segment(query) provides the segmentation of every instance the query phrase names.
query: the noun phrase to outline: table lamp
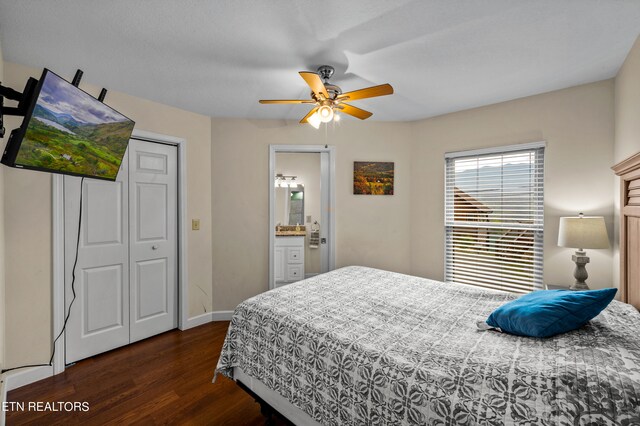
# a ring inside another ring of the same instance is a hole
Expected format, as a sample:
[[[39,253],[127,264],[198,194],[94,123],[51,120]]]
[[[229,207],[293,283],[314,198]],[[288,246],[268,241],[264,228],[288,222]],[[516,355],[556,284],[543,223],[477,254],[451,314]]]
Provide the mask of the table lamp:
[[[576,217],[561,217],[560,220],[558,240],[558,246],[563,247],[575,248],[577,249],[572,258],[576,265],[574,272],[575,283],[569,288],[573,290],[588,290],[589,288],[585,281],[589,277],[585,267],[590,260],[583,249],[604,249],[609,248],[609,241],[604,219],[602,216],[585,216],[581,213]]]

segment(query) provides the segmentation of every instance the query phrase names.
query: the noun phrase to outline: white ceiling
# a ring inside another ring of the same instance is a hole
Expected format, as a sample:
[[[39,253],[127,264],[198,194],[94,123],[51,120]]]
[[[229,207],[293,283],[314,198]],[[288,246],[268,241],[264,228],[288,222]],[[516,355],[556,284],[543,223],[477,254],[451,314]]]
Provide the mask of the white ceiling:
[[[308,98],[309,90],[296,71],[314,69],[325,63],[337,67],[333,82],[346,91],[388,82],[395,87],[395,95],[353,103],[374,113],[372,120],[414,120],[614,77],[640,31],[640,0],[394,0],[261,1],[257,0],[108,0],[0,0],[0,34],[5,60],[41,68],[46,66],[70,80],[78,67],[84,71],[84,81],[203,114],[218,117],[271,118],[300,119],[310,107],[303,105],[258,105],[258,98]]]

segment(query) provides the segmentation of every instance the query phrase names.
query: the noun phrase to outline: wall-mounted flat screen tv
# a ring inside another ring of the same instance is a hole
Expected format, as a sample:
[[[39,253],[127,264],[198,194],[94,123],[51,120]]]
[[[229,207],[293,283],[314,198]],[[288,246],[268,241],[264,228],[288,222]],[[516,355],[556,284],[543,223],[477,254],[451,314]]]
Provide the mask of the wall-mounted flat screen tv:
[[[2,158],[2,163],[14,167],[115,181],[135,124],[133,121],[45,68],[21,127],[13,131]]]

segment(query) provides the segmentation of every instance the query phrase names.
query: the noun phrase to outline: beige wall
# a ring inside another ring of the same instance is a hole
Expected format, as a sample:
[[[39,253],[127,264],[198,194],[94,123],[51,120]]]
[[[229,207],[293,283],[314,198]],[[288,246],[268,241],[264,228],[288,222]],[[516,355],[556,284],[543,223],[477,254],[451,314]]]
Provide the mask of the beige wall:
[[[232,310],[240,301],[268,289],[268,148],[270,144],[328,144],[336,147],[336,266],[364,265],[408,273],[410,269],[409,241],[410,237],[410,155],[411,127],[407,123],[359,122],[344,120],[338,127],[320,131],[292,122],[263,120],[219,119],[213,118],[212,125],[213,233],[214,310]],[[352,193],[353,161],[394,161],[396,169],[395,196],[359,196]],[[238,184],[243,181],[246,191],[232,191],[227,184]]]
[[[611,238],[613,227],[613,175],[609,167],[613,164],[613,82],[609,80],[437,117],[414,123],[413,130],[411,190],[412,194],[411,215],[412,233],[411,246],[412,274],[442,280],[444,276],[444,153],[448,152],[545,140],[547,144],[545,155],[545,198],[544,281],[549,284],[571,285],[574,265],[571,260],[572,249],[556,247],[559,216],[576,215],[579,211],[589,215],[603,215]],[[611,286],[612,250],[587,250],[592,262],[588,266],[589,277],[588,282],[593,289]]]
[[[275,172],[290,176],[297,176],[297,180],[304,185],[304,217],[300,225],[305,225],[307,236],[305,240],[305,274],[315,274],[320,273],[320,249],[309,248],[309,239],[313,222],[317,221],[321,224],[320,212],[321,166],[319,153],[288,153],[278,152],[276,156]],[[285,200],[287,192],[286,188],[276,188],[275,222],[285,224],[284,220]],[[311,216],[311,223],[306,222],[306,216]]]
[[[5,246],[4,223],[4,167],[0,166],[0,369],[4,368],[5,337],[4,339],[5,323],[5,265],[4,261],[5,257]],[[4,66],[1,42],[0,39],[0,82],[4,82],[3,75]],[[0,137],[0,146],[4,146],[4,139]]]
[[[636,41],[619,72],[615,80],[615,134],[614,161],[617,163],[640,151],[640,36]]]
[[[614,163],[617,163],[640,151],[640,36],[629,53],[615,80],[615,130]],[[614,282],[619,282],[620,271],[617,266],[619,262],[619,218],[616,214],[615,227],[615,247],[613,276]],[[615,194],[615,210],[618,211],[620,207],[619,180],[616,177],[614,190]]]
[[[51,292],[52,284],[51,245],[51,175],[44,173],[5,168],[5,208],[6,246],[11,249],[6,252],[6,298],[11,301],[6,308],[6,365],[11,366],[27,363],[41,363],[49,360],[51,339]],[[188,231],[189,315],[194,316],[211,310],[212,301],[211,238],[211,121],[208,117],[116,92],[109,92],[105,101],[111,106],[136,121],[136,129],[183,138],[187,139],[187,219],[197,218],[201,219],[201,231]],[[28,76],[39,78],[41,71],[11,63],[5,63],[5,74],[7,85],[22,88]],[[99,94],[99,87],[83,83],[82,88],[95,95]],[[6,124],[8,129],[16,127],[20,124],[16,118]]]
[[[268,261],[268,144],[328,144],[336,146],[337,202],[337,266],[365,265],[443,280],[444,271],[444,152],[545,140],[547,144],[545,159],[545,231],[544,242],[545,282],[569,286],[573,280],[572,250],[556,247],[559,217],[580,213],[605,216],[611,238],[613,229],[613,175],[609,168],[613,162],[613,81],[609,80],[410,123],[371,122],[367,123],[345,121],[327,133],[292,122],[226,119],[212,119],[213,239],[214,310],[231,310],[242,300],[267,289]],[[394,161],[396,173],[395,196],[356,196],[352,194],[353,161]],[[594,288],[611,286],[612,250],[590,250],[589,283]],[[247,182],[247,191],[233,192],[224,183]]]

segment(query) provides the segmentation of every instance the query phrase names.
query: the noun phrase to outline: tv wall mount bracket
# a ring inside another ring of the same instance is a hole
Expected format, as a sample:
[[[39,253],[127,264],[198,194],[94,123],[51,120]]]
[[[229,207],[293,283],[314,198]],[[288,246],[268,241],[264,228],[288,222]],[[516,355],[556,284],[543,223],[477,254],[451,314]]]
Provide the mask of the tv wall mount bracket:
[[[35,78],[29,78],[22,93],[0,84],[0,138],[4,137],[5,132],[4,123],[4,115],[15,116],[24,116],[27,112],[28,107],[38,82]],[[4,107],[4,98],[11,100],[17,101],[18,105],[15,107]]]

